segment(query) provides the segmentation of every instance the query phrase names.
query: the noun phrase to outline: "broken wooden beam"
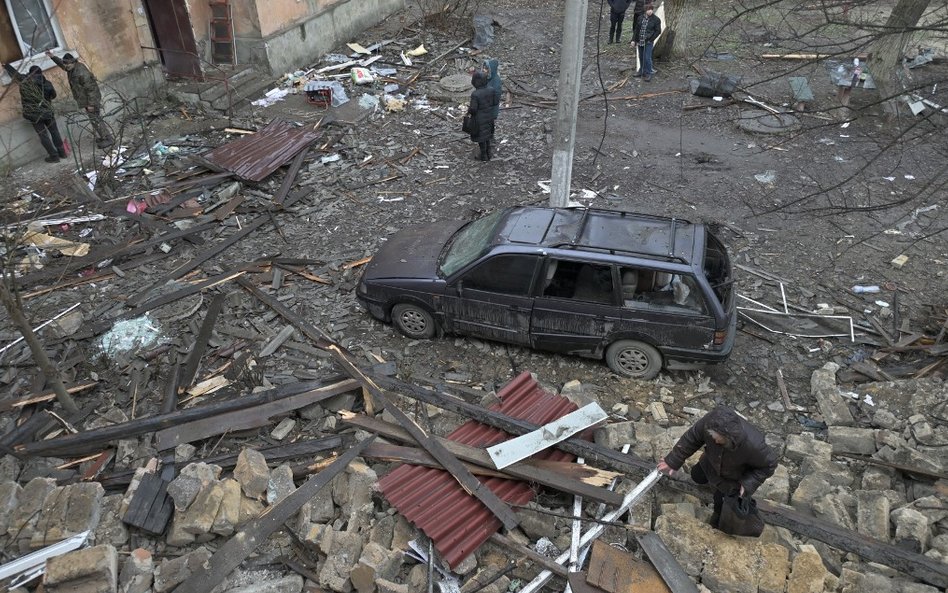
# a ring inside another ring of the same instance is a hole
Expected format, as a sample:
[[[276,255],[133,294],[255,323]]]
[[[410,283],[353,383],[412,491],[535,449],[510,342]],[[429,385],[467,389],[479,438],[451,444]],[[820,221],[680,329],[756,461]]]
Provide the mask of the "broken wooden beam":
[[[651,532],[636,535],[638,543],[662,578],[673,593],[698,593],[698,588],[666,546],[658,534]]]
[[[222,309],[226,295],[220,294],[214,298],[210,305],[188,357],[183,371],[179,377],[177,388],[179,394],[189,388],[194,380],[202,357],[207,346],[217,319]]]
[[[373,436],[353,446],[322,471],[312,477],[293,492],[268,509],[266,513],[248,523],[218,549],[206,564],[204,570],[196,571],[175,589],[173,593],[205,593],[212,590],[225,579],[227,575],[243,562],[257,547],[265,542],[269,536],[280,528],[324,487],[330,484],[332,479],[346,468],[376,437]]]
[[[0,412],[5,412],[28,405],[53,400],[56,396],[54,392],[49,391],[16,398],[10,398],[0,401]],[[89,382],[71,384],[66,386],[67,393],[72,394],[87,390],[97,385],[99,381],[87,381]]]
[[[550,559],[500,533],[495,533],[490,536],[490,541],[504,547],[517,554],[518,557],[524,557],[532,562],[541,566],[564,579],[568,573],[566,568]]]
[[[303,162],[310,151],[311,144],[303,147],[297,155],[293,159],[288,169],[280,188],[274,196],[272,201],[277,205],[281,207],[296,179]]]
[[[70,456],[88,452],[116,439],[133,437],[175,425],[250,407],[277,400],[329,385],[323,381],[308,381],[285,385],[266,391],[202,406],[144,418],[47,440],[23,444],[16,447],[17,451],[26,455],[37,456],[65,455]],[[333,384],[344,382],[348,385],[352,385],[351,380],[335,378]]]

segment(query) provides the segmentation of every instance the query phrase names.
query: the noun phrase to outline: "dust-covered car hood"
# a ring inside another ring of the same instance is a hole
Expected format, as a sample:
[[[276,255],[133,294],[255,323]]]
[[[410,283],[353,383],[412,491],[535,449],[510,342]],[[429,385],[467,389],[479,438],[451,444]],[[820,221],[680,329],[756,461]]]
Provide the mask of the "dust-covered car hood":
[[[467,221],[457,221],[415,226],[399,231],[385,242],[367,265],[362,280],[367,281],[396,278],[401,279],[432,279],[437,278],[438,259],[446,243]]]

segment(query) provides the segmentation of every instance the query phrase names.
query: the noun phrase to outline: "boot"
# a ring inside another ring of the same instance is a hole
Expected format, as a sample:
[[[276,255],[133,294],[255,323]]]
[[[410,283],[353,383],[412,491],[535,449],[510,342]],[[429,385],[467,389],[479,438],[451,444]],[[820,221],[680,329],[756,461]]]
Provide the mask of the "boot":
[[[488,162],[491,158],[491,143],[489,140],[486,144],[486,159]]]
[[[59,156],[55,154],[51,154],[45,158],[45,162],[50,163],[56,163],[60,162],[60,158]]]
[[[489,159],[488,154],[488,147],[487,149],[488,143],[486,142],[481,142],[477,144],[479,144],[480,152],[480,157],[479,157],[482,162],[486,162]]]

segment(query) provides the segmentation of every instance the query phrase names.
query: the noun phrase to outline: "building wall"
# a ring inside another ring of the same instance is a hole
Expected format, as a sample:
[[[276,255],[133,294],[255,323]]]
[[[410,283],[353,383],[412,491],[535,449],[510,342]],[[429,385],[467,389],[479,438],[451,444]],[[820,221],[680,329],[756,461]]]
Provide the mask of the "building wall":
[[[118,105],[118,97],[153,97],[155,90],[164,82],[155,52],[140,47],[154,45],[145,13],[139,0],[83,0],[79,2],[58,2],[56,16],[66,49],[81,59],[98,78],[103,92],[106,112]],[[17,84],[0,82],[0,169],[18,165],[45,154],[30,124],[22,118],[19,91]],[[56,87],[58,97],[54,103],[57,112],[63,113],[75,109],[65,72],[46,60],[42,65],[45,75]],[[65,136],[66,117],[59,117],[60,129]]]

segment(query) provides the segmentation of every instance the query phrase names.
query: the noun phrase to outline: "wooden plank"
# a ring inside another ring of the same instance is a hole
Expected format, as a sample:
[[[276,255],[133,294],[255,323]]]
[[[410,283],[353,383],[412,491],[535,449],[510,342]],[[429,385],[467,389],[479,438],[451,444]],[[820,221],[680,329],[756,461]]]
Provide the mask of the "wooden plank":
[[[200,361],[207,346],[217,319],[222,309],[226,295],[218,294],[211,303],[186,361],[184,370],[180,376],[177,392],[181,393],[191,386],[196,375]]]
[[[260,517],[249,522],[215,552],[208,562],[204,570],[196,571],[175,589],[173,593],[205,593],[214,589],[229,573],[243,562],[258,546],[262,544],[306,503],[309,501],[353,460],[360,454],[362,449],[373,441],[375,437],[370,437],[349,449],[325,469],[312,477],[292,493],[270,508]]]
[[[321,387],[274,401],[262,403],[259,405],[209,417],[186,423],[181,423],[157,432],[155,436],[156,448],[160,451],[165,451],[184,443],[191,442],[229,431],[262,426],[268,423],[270,417],[292,411],[308,405],[322,401],[357,388],[357,382],[352,379]]]
[[[672,593],[698,593],[698,588],[671,553],[657,534],[653,532],[647,532],[636,536],[638,542]]]
[[[948,587],[948,566],[921,555],[907,551],[890,544],[812,518],[785,507],[774,505],[762,500],[757,507],[767,523],[783,527],[803,536],[816,539],[847,552],[852,552],[869,561],[884,564],[935,586]],[[467,402],[454,396],[418,387],[390,377],[372,376],[379,384],[400,394],[459,414],[513,434],[522,434],[537,429],[536,425]],[[556,448],[584,458],[587,463],[595,462],[604,467],[634,475],[649,472],[656,467],[653,463],[574,437],[556,444]],[[665,480],[666,486],[693,495],[704,501],[710,501],[710,494],[696,485],[674,480]]]
[[[517,516],[501,499],[466,470],[459,460],[449,453],[437,440],[432,438],[391,402],[388,396],[352,362],[351,355],[332,341],[328,334],[306,322],[274,298],[265,294],[245,278],[241,278],[238,283],[256,297],[272,308],[303,333],[315,341],[318,346],[332,355],[334,360],[353,378],[360,382],[383,407],[407,430],[412,434],[413,438],[454,476],[466,491],[480,500],[509,530],[520,524]]]
[[[569,586],[569,590],[573,593],[604,593],[604,590],[593,586],[588,583],[586,577],[586,573],[581,571],[568,573],[567,582]]]
[[[502,469],[548,448],[565,439],[607,419],[608,415],[597,403],[593,402],[528,433],[486,448],[497,469]]]
[[[839,452],[832,452],[833,456],[845,457],[861,461],[871,465],[892,468],[908,474],[918,476],[922,476],[936,480],[940,479],[944,480],[948,480],[948,474],[919,468],[896,463],[856,454]]]
[[[524,557],[561,577],[567,577],[567,571],[565,567],[521,544],[499,533],[494,533],[489,540],[514,552],[520,557]]]
[[[620,494],[560,475],[533,465],[528,460],[506,467],[503,471],[507,476],[541,484],[565,492],[612,505],[620,504],[623,498]],[[388,438],[406,442],[414,442],[414,437],[407,430],[375,418],[348,412],[341,412],[341,421]],[[493,470],[493,462],[484,450],[439,437],[433,437],[444,448],[459,459]]]
[[[14,409],[37,403],[48,401],[55,399],[55,393],[51,391],[29,395],[17,398],[11,398],[0,401],[0,412],[7,412]],[[91,388],[97,385],[98,381],[88,381],[90,382],[77,383],[66,386],[67,393],[74,394]]]
[[[310,151],[311,144],[303,147],[297,155],[293,159],[284,178],[280,188],[274,196],[273,202],[278,205],[282,205],[295,181],[303,162]]]
[[[134,318],[154,309],[175,301],[238,278],[249,272],[257,272],[262,271],[262,265],[258,263],[247,263],[218,275],[210,277],[202,281],[188,285],[180,289],[149,300],[122,315],[122,318]]]
[[[659,573],[647,563],[636,559],[632,554],[613,547],[597,539],[592,545],[589,565],[586,576],[587,583],[610,593],[673,593]]]
[[[130,438],[179,424],[250,407],[292,396],[327,385],[325,381],[308,381],[284,385],[267,391],[179,411],[142,418],[127,422],[43,441],[25,444],[17,447],[19,452],[29,455],[44,455],[48,456],[63,454],[74,455],[97,449],[103,444],[119,438]],[[344,382],[354,388],[354,383],[349,379],[340,380],[336,379],[335,384]]]

